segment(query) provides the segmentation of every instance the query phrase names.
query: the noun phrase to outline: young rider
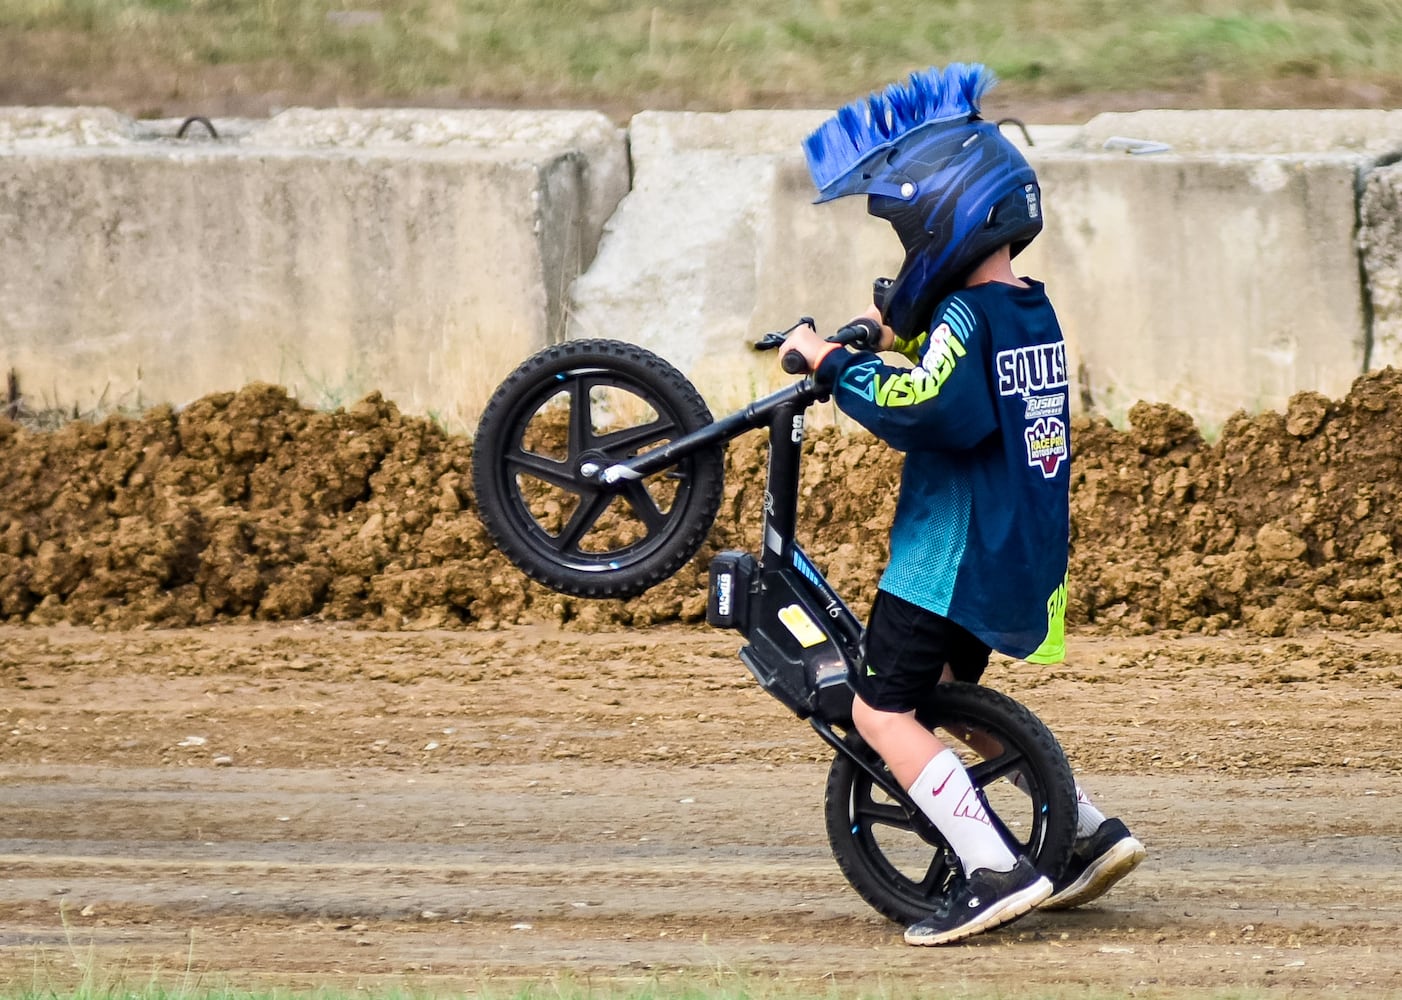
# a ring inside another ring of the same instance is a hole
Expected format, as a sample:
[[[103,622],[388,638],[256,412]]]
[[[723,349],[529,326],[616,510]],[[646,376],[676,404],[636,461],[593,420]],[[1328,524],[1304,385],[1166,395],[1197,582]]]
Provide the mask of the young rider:
[[[892,223],[907,255],[882,304],[865,315],[881,326],[880,350],[899,350],[916,366],[891,366],[875,353],[838,349],[802,325],[789,336],[784,349],[799,351],[841,409],[906,456],[887,565],[871,610],[863,660],[852,679],[854,724],[959,855],[964,874],[939,911],[906,930],[910,944],[939,945],[999,926],[1037,907],[1070,907],[1098,897],[1142,860],[1146,851],[1118,819],[1107,819],[1080,792],[1078,839],[1070,870],[1056,886],[1008,848],[982,809],[958,757],[915,720],[914,709],[934,684],[953,679],[977,683],[993,649],[1038,664],[1062,660],[1069,537],[1069,403],[1064,338],[1042,283],[1016,276],[1010,261],[1041,231],[1040,191],[1034,173],[1018,150],[978,114],[978,101],[995,80],[984,66],[956,64],[926,71],[843,108],[808,138],[804,147],[820,201],[866,193],[869,213]]]

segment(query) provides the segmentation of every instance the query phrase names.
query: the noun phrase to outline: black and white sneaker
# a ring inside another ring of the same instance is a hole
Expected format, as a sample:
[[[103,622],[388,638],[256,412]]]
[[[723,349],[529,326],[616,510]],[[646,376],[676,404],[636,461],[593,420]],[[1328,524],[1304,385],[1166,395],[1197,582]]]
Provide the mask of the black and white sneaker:
[[[939,945],[956,941],[1007,923],[1028,912],[1051,895],[1053,888],[1051,881],[1040,875],[1026,858],[1020,857],[1015,868],[1007,872],[978,869],[957,883],[944,905],[933,915],[909,927],[904,934],[905,943],[921,946]]]
[[[1132,836],[1122,821],[1112,818],[1104,821],[1093,835],[1077,839],[1071,858],[1055,892],[1040,908],[1049,910],[1072,908],[1100,897],[1142,862],[1147,854],[1144,845]]]

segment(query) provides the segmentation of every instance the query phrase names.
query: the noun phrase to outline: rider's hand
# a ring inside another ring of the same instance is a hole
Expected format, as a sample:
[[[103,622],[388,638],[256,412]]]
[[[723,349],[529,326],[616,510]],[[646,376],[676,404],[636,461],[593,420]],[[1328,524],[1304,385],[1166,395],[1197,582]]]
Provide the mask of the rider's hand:
[[[880,310],[873,304],[859,318],[871,319],[881,327],[881,341],[875,349],[879,351],[888,351],[894,348],[895,334],[892,328],[884,324]]]
[[[780,356],[789,351],[795,351],[802,355],[807,363],[808,371],[813,372],[827,355],[841,345],[828,342],[821,337],[806,323],[801,323],[789,333],[780,352]]]

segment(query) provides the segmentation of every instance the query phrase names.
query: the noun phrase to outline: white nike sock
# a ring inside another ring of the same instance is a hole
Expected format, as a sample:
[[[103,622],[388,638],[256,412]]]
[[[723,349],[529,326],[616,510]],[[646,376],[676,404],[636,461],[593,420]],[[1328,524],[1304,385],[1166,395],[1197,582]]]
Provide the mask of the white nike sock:
[[[1107,818],[1091,801],[1078,783],[1075,788],[1077,797],[1078,815],[1077,838],[1088,837],[1094,835]],[[1019,771],[1011,775],[1010,782],[1021,791],[1027,794],[1028,790],[1025,773]]]
[[[1008,871],[1016,866],[1017,860],[990,821],[963,765],[952,750],[947,749],[930,760],[908,790],[916,803],[946,839],[959,857],[966,874],[980,868],[987,868],[996,871]]]
[[[1078,820],[1077,837],[1087,837],[1093,835],[1107,818],[1091,801],[1078,783],[1076,787],[1078,810]]]

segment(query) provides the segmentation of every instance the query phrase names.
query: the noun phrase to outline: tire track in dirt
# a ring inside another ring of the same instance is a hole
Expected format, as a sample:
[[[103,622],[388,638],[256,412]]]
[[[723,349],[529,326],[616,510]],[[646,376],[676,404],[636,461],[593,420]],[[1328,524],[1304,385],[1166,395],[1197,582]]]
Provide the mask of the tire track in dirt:
[[[1152,852],[1141,871],[1098,905],[1068,914],[1038,914],[960,949],[913,950],[845,884],[824,840],[821,799],[828,754],[810,730],[757,690],[734,657],[735,637],[689,628],[594,634],[547,628],[407,634],[286,625],[103,634],[80,629],[0,628],[0,960],[0,982],[71,981],[88,964],[282,984],[380,984],[441,989],[563,975],[622,983],[661,977],[765,976],[818,989],[834,984],[969,982],[1013,993],[1035,984],[1118,993],[1151,985],[1170,996],[1225,986],[1383,997],[1402,989],[1396,929],[1402,921],[1402,771],[1397,762],[1402,641],[1390,634],[1324,633],[1271,644],[1229,636],[1074,637],[1069,663],[1043,672],[998,662],[989,679],[1028,702],[1062,736],[1093,794],[1126,816]]]

